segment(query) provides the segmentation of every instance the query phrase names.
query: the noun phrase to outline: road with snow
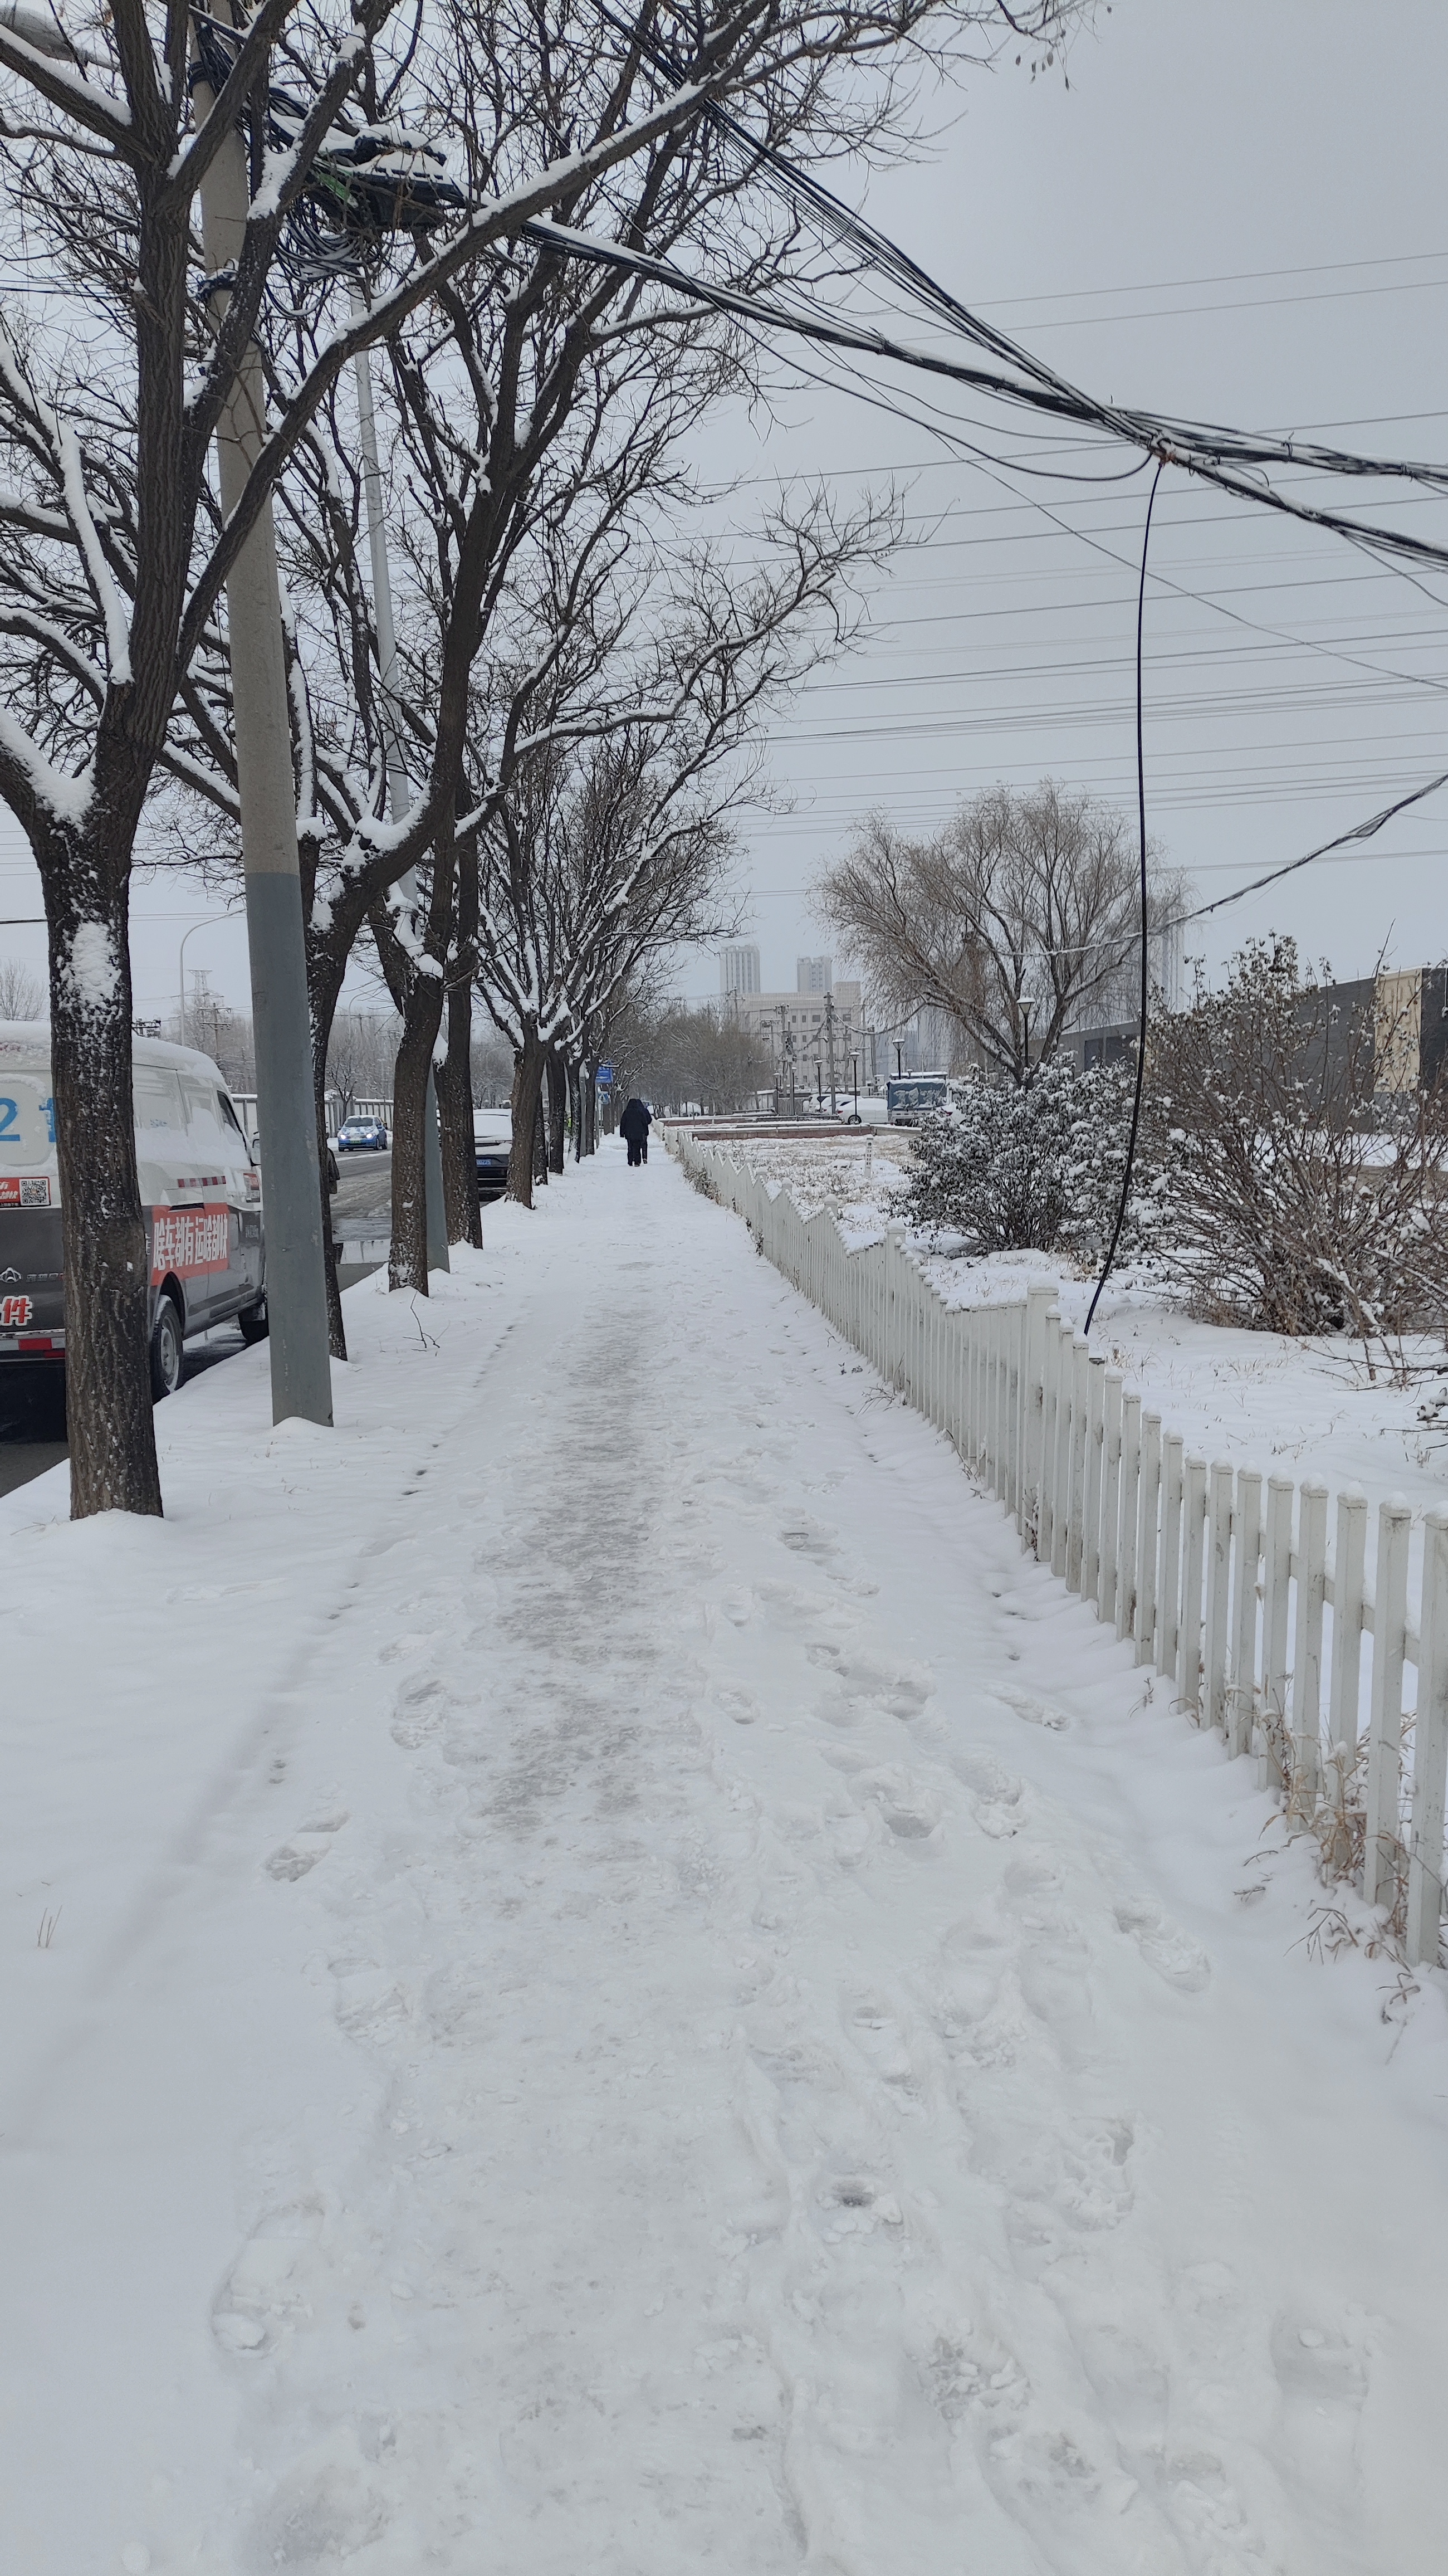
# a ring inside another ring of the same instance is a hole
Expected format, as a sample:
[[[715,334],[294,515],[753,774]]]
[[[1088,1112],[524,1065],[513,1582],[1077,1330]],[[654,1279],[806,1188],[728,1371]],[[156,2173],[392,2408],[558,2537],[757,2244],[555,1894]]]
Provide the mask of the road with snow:
[[[219,1368],[162,1409],[167,1522],[66,1527],[54,1477],[0,1504],[10,1583],[0,1902],[7,2046],[0,2103],[5,2565],[16,2576],[175,2569],[524,2576],[773,2576],[1419,2576],[1441,2560],[1440,2344],[1448,2301],[1448,2022],[1441,1980],[1405,1995],[1387,1959],[1325,1952],[1321,1890],[1243,1764],[1175,1717],[1109,1637],[1033,1565],[958,1465],[660,1155],[633,1174],[613,1148],[523,1212],[503,1208],[430,1302],[353,1290],[336,1434],[266,1429],[264,1351]]]

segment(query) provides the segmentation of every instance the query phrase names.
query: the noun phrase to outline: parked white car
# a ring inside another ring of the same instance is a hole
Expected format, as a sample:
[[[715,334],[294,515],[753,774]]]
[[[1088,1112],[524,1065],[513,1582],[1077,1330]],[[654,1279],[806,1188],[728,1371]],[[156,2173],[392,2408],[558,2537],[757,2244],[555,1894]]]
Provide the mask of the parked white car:
[[[137,1163],[150,1262],[152,1379],[158,1399],[179,1384],[185,1337],[234,1316],[246,1340],[257,1341],[267,1333],[261,1177],[219,1068],[197,1051],[138,1037],[132,1048]],[[48,1027],[0,1022],[0,1362],[63,1362],[66,1344],[60,1193]]]

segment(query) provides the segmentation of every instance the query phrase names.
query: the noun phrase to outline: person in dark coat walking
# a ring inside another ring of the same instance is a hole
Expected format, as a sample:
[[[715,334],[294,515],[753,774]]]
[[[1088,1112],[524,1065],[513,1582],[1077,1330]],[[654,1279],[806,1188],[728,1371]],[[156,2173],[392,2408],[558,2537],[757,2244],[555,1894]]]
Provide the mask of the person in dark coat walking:
[[[627,1141],[629,1167],[645,1164],[647,1160],[649,1128],[652,1122],[652,1113],[646,1103],[638,1097],[632,1097],[625,1106],[619,1121],[620,1131]]]

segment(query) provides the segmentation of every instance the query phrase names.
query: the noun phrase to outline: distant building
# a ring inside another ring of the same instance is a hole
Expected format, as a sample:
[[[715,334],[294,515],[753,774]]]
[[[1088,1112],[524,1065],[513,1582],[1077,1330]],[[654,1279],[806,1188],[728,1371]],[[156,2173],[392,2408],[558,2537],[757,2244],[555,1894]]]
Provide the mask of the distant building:
[[[761,982],[761,961],[759,948],[755,945],[730,945],[719,952],[721,994],[727,996],[735,994],[758,995]]]
[[[774,1065],[775,1081],[785,1094],[795,1091],[818,1097],[851,1090],[855,1077],[852,1060],[858,1059],[859,1086],[866,1090],[868,1083],[860,984],[853,982],[789,992],[735,994],[731,1016],[768,1046]]]
[[[824,993],[832,989],[832,957],[801,957],[797,959],[797,991],[802,994]]]
[[[1448,967],[1393,970],[1328,986],[1331,1008],[1324,1025],[1319,1004],[1305,999],[1301,1012],[1305,1035],[1300,1072],[1313,1084],[1325,1078],[1333,1092],[1342,1087],[1366,1109],[1373,1097],[1400,1096],[1434,1088],[1448,1072]],[[1061,1039],[1061,1053],[1083,1070],[1119,1062],[1135,1053],[1137,1026],[1134,1018],[1072,1029]],[[1157,993],[1172,1008],[1170,995]]]

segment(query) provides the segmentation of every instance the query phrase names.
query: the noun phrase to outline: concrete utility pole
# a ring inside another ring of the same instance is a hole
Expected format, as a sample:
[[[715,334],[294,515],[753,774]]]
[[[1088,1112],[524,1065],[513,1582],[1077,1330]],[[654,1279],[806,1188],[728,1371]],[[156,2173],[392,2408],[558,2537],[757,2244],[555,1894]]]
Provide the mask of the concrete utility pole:
[[[294,1415],[330,1427],[333,1418],[317,1133],[291,745],[271,500],[266,501],[226,584],[264,1187],[269,1348],[274,1422]],[[260,355],[254,343],[243,360],[217,429],[221,505],[228,516],[236,509],[265,432],[265,387]],[[247,162],[241,135],[233,130],[214,156],[201,188],[205,257],[214,277],[241,255],[249,200]],[[198,80],[195,96],[202,119],[215,103],[212,89]]]
[[[832,1115],[837,1115],[837,1098],[834,1021],[835,1017],[832,995],[827,989],[824,997],[825,1007],[826,1040]]]
[[[358,401],[379,668],[382,691],[382,716],[387,762],[389,815],[399,823],[410,811],[410,786],[401,758],[396,716],[397,664],[394,619],[369,352],[363,350],[354,361]],[[428,1269],[450,1270],[434,1076],[429,1064],[424,1114],[426,1239]],[[415,909],[418,898],[415,868],[397,882],[402,901]],[[366,308],[355,285],[351,297],[354,318],[360,318]]]

